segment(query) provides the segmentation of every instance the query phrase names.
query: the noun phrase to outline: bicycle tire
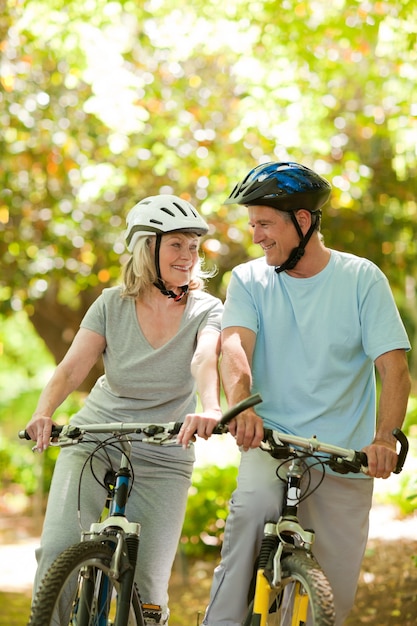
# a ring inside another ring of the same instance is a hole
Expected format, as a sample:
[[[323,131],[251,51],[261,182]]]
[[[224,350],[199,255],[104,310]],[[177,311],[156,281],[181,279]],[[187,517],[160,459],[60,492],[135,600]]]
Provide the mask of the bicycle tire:
[[[271,590],[269,597],[269,610],[267,626],[334,626],[335,620],[335,612],[331,587],[323,571],[313,556],[301,551],[296,551],[284,557],[281,562],[283,589],[279,591]],[[260,616],[253,613],[254,603],[252,599],[246,617],[242,622],[243,626],[257,626],[261,624]]]
[[[117,593],[121,590],[123,582],[116,581],[109,577],[113,547],[97,541],[89,541],[74,545],[63,551],[50,567],[40,585],[33,602],[28,626],[112,626],[117,623]],[[124,626],[144,626],[144,622],[138,589],[134,583],[131,597],[128,622],[123,621]],[[107,602],[103,602],[103,588],[107,585],[105,593]],[[90,596],[87,602],[84,596]]]

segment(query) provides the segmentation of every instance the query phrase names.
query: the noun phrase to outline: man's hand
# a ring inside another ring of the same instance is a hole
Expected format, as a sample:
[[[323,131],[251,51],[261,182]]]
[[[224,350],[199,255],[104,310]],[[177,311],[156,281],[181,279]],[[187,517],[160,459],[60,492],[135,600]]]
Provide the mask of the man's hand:
[[[236,443],[246,451],[250,449],[259,447],[264,435],[264,429],[263,420],[257,415],[253,409],[248,409],[240,414],[229,423],[229,432],[236,438]]]
[[[375,478],[388,478],[395,468],[397,463],[397,455],[395,445],[381,440],[375,440],[373,443],[363,449],[366,453],[368,458],[368,476]]]

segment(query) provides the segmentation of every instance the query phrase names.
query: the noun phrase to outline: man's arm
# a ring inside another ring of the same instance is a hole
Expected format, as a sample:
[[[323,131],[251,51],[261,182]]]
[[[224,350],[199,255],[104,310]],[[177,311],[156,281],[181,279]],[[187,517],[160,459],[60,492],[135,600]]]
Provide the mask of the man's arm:
[[[381,390],[377,418],[376,432],[373,442],[364,449],[368,456],[369,476],[380,478],[387,478],[395,468],[397,459],[396,450],[396,440],[392,434],[393,429],[402,427],[406,411],[411,385],[405,350],[397,349],[383,354],[376,359],[375,364],[381,380]]]
[[[232,406],[251,395],[252,379],[251,367],[252,357],[256,339],[256,333],[244,327],[228,327],[222,333],[222,348],[221,371],[222,380],[228,404]],[[235,436],[237,444],[246,450],[258,447],[263,437],[263,421],[255,412],[252,407],[239,415],[230,423],[229,430]]]

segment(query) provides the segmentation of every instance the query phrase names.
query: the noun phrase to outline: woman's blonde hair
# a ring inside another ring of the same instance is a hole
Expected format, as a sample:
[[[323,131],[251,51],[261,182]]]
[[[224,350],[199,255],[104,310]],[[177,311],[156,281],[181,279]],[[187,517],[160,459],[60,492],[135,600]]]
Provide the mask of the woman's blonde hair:
[[[123,267],[122,274],[123,285],[122,292],[122,297],[131,297],[136,298],[152,288],[153,284],[157,281],[157,276],[153,254],[150,245],[153,237],[147,235],[139,236],[136,242],[131,256]],[[192,277],[189,283],[189,290],[203,289],[207,279],[215,275],[216,270],[210,271],[206,271],[202,269],[203,259],[199,256],[198,261],[193,269]],[[193,238],[196,234],[184,232],[182,234],[188,238]]]

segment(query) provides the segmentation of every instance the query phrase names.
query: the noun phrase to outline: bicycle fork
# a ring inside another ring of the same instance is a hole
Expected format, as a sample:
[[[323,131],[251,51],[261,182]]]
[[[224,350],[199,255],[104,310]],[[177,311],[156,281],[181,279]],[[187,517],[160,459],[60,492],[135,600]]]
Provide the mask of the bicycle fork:
[[[272,583],[271,576],[268,574],[272,555],[277,551],[279,541],[276,528],[278,526],[273,522],[266,522],[264,529],[264,535],[261,546],[258,565],[256,573],[255,589],[253,603],[253,612],[251,618],[250,626],[266,626],[269,612],[269,605],[272,588]]]
[[[287,472],[286,487],[283,500],[284,504],[281,516],[278,522],[267,521],[264,527],[264,535],[261,545],[257,570],[252,614],[250,626],[267,626],[269,614],[280,609],[283,602],[283,596],[285,583],[283,583],[282,560],[285,555],[294,551],[297,546],[310,553],[314,538],[314,531],[303,529],[298,520],[298,509],[300,498],[303,463],[296,457],[291,462]],[[297,582],[295,594],[292,600],[293,613],[290,624],[296,626],[307,622],[308,596],[302,593],[301,585]],[[271,599],[274,595],[273,605],[271,608]]]

